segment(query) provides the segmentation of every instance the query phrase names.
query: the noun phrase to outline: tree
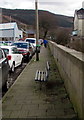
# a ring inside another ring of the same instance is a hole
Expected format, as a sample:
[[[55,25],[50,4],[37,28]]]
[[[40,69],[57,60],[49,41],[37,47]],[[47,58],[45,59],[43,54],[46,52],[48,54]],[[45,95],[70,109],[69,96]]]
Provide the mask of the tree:
[[[50,16],[47,11],[45,15],[41,14],[43,15],[39,15],[39,23],[40,35],[42,34],[43,36],[42,35],[43,39],[45,39],[48,33],[52,28],[57,27],[52,23],[54,23],[54,19],[51,17]]]
[[[46,18],[45,20],[45,17],[44,17],[40,19],[40,25],[39,23],[40,27],[39,25],[40,31],[41,32],[43,32],[43,39],[45,39],[48,32],[51,27],[50,20],[49,22]]]
[[[70,31],[68,29],[62,28],[63,29],[58,29],[56,32],[56,43],[60,44],[65,45],[69,42],[70,36],[69,38]]]

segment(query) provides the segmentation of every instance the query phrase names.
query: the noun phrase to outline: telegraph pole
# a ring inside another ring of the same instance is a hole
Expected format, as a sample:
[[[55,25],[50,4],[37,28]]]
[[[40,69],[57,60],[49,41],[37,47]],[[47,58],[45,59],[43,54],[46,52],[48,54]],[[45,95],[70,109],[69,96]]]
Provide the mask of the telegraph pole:
[[[36,14],[36,61],[39,61],[39,56],[38,49],[38,45],[39,33],[39,28],[38,15],[38,0],[35,0],[35,4]]]

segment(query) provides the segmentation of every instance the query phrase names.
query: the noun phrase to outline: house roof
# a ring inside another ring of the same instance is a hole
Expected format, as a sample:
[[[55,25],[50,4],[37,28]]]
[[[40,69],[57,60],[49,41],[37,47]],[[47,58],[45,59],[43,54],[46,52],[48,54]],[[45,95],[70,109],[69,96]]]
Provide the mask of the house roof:
[[[79,9],[81,10],[77,10],[77,14],[84,14],[84,8]]]
[[[29,34],[35,34],[35,31],[33,30],[27,30],[26,32]]]
[[[17,25],[16,22],[11,22],[13,23],[4,23],[0,24],[0,28],[1,30],[8,29],[15,29],[13,28]]]

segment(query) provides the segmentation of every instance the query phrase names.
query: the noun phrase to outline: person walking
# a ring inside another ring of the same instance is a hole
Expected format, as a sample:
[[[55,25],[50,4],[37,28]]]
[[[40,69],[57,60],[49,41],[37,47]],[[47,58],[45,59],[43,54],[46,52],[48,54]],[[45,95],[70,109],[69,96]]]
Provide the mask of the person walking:
[[[48,42],[47,40],[43,40],[44,46],[46,49]]]

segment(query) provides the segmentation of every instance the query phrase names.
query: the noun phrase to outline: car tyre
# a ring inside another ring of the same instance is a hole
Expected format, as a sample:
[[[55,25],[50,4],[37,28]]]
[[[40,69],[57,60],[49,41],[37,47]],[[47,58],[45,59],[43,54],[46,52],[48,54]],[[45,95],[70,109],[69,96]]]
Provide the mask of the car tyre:
[[[26,62],[29,62],[29,54],[26,59]]]
[[[24,61],[23,58],[20,65],[21,66],[22,66]]]
[[[9,80],[9,75],[8,73],[6,80],[6,81],[3,87],[2,88],[2,93],[4,90],[4,92],[8,90],[7,86],[8,78]]]
[[[7,90],[7,81],[4,86],[5,90]]]

